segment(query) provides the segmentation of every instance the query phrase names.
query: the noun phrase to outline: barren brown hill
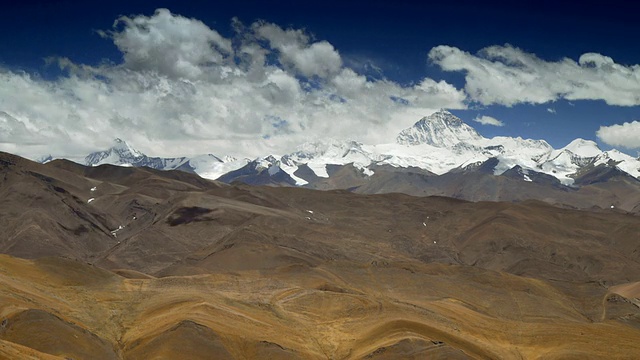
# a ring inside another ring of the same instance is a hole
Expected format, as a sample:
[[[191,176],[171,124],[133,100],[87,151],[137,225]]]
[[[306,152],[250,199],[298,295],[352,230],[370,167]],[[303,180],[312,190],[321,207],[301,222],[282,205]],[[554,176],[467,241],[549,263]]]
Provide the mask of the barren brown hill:
[[[109,166],[85,168],[63,160],[41,165],[7,154],[0,154],[0,251],[8,255],[0,255],[0,358],[82,359],[261,358],[304,359],[455,359],[478,358],[494,359],[639,358],[640,314],[637,285],[640,280],[640,217],[615,208],[588,212],[554,207],[542,202],[469,202],[441,197],[415,197],[401,194],[361,195],[343,191],[317,191],[305,189],[222,185],[191,174]]]
[[[523,175],[517,167],[499,176],[493,175],[493,169],[489,172],[477,171],[453,171],[442,175],[424,174],[418,171],[388,171],[383,168],[370,177],[362,177],[360,181],[354,181],[342,188],[353,187],[355,192],[366,194],[378,194],[395,192],[418,196],[446,196],[471,201],[511,201],[539,200],[553,205],[583,209],[590,209],[594,208],[607,209],[613,206],[622,210],[637,213],[640,202],[640,181],[618,170],[603,166],[592,169],[575,179],[575,186],[563,186],[556,179],[544,174],[528,175],[533,181],[523,181]]]

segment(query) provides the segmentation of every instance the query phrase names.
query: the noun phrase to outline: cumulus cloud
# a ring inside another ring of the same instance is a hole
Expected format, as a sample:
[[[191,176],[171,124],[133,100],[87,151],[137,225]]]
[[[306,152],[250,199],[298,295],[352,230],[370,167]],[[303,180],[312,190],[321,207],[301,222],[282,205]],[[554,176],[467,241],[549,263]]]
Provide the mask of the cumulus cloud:
[[[385,79],[370,79],[345,65],[338,51],[328,41],[315,41],[305,30],[281,28],[277,25],[260,21],[247,26],[233,19],[234,38],[227,38],[200,21],[159,9],[151,16],[140,15],[118,18],[112,30],[100,32],[102,36],[111,39],[122,53],[122,61],[92,66],[61,58],[53,62],[65,69],[64,75],[54,80],[47,80],[26,72],[18,72],[0,67],[0,131],[0,150],[35,157],[49,153],[59,156],[80,155],[109,146],[112,138],[121,137],[149,155],[169,156],[208,153],[250,156],[288,152],[305,141],[322,137],[349,138],[369,142],[392,141],[394,133],[438,108],[465,109],[466,94],[448,83],[426,78],[411,86],[403,86]]]
[[[497,127],[505,126],[503,122],[490,116],[477,116],[473,121],[480,123],[480,124],[484,125],[499,126]]]
[[[436,46],[429,53],[429,59],[444,70],[465,73],[465,89],[471,100],[487,105],[496,104],[510,106],[520,103],[540,104],[560,99],[575,100],[603,100],[609,105],[630,106],[640,105],[640,65],[627,66],[615,63],[612,58],[595,53],[585,53],[577,61],[567,58],[556,61],[547,61],[510,45],[487,47],[474,54],[449,46]]]
[[[596,134],[601,141],[612,146],[618,146],[630,149],[640,149],[640,121],[634,121],[632,122],[627,122],[610,126],[601,126]]]
[[[338,73],[342,66],[342,60],[339,54],[329,42],[323,41],[311,43],[309,37],[304,31],[291,29],[285,30],[274,24],[261,22],[255,22],[252,27],[258,38],[268,40],[272,48],[276,49],[279,53],[280,62],[284,65],[307,77],[318,76],[322,78],[330,77]]]
[[[173,77],[184,77],[194,79],[199,77],[206,73],[216,72],[217,68],[234,55],[230,40],[224,38],[217,32],[199,21],[172,14],[166,9],[158,9],[153,16],[149,17],[141,15],[133,18],[124,16],[116,20],[114,24],[114,31],[100,32],[103,36],[112,38],[114,43],[123,54],[124,66],[133,70],[149,70]]]

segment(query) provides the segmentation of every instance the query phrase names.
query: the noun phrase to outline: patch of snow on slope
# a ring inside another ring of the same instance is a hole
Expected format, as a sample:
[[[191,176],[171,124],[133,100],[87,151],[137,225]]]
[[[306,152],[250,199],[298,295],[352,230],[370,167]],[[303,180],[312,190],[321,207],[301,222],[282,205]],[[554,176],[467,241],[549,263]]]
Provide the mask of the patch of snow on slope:
[[[285,172],[295,181],[297,186],[300,186],[308,184],[308,181],[305,180],[299,177],[294,174],[298,169],[298,166],[294,165],[289,165],[282,162],[280,166],[281,169]]]
[[[571,153],[566,151],[554,150],[550,155],[550,159],[540,165],[540,169],[545,173],[553,176],[560,180],[563,185],[572,185],[574,181],[570,176],[576,172],[580,167],[572,161],[573,157]]]
[[[327,164],[323,163],[314,162],[310,162],[306,165],[319,177],[328,178],[329,176],[326,167]]]
[[[376,173],[372,170],[366,167],[362,167],[361,170],[362,170],[364,175],[369,176],[375,175],[373,174]]]

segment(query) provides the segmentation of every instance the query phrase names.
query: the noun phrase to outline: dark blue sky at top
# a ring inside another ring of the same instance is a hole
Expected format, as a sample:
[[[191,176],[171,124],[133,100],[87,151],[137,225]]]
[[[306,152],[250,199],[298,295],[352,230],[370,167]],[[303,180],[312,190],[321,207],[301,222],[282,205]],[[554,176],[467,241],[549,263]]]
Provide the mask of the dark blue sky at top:
[[[434,45],[451,45],[473,53],[486,46],[508,43],[548,60],[556,60],[566,56],[575,59],[585,52],[597,52],[611,57],[620,64],[638,64],[640,49],[631,39],[640,34],[638,11],[640,7],[628,2],[604,1],[524,1],[512,2],[450,1],[421,4],[416,1],[362,1],[356,2],[328,0],[315,3],[299,1],[183,1],[169,0],[147,1],[138,0],[122,1],[23,0],[6,2],[0,15],[0,61],[6,65],[37,67],[43,65],[42,58],[49,56],[66,56],[77,62],[96,63],[102,58],[117,60],[121,56],[109,39],[101,39],[94,31],[109,29],[119,15],[152,14],[156,8],[165,7],[178,14],[198,19],[225,35],[231,35],[231,18],[235,16],[246,23],[261,19],[286,27],[305,28],[319,40],[328,40],[348,59],[370,59],[385,70],[386,77],[406,83],[438,70],[427,65],[426,55]]]
[[[434,2],[400,1],[247,1],[181,1],[169,0],[147,1],[135,0],[125,1],[17,0],[3,2],[0,14],[0,65],[6,68],[38,73],[47,78],[58,76],[56,67],[45,66],[44,58],[51,56],[67,57],[76,63],[97,64],[104,59],[118,63],[122,56],[110,40],[101,38],[95,30],[108,30],[119,15],[152,14],[156,8],[165,7],[177,14],[198,19],[225,36],[232,36],[231,17],[237,17],[246,24],[261,19],[286,27],[304,28],[319,40],[327,40],[337,48],[347,65],[370,76],[377,75],[364,65],[368,63],[381,68],[385,77],[405,85],[417,82],[426,77],[447,81],[460,88],[464,86],[464,74],[443,72],[427,60],[428,51],[436,45],[449,45],[473,53],[487,46],[509,44],[535,54],[544,60],[555,61],[567,57],[577,60],[585,52],[595,52],[611,57],[618,63],[626,65],[640,64],[640,46],[636,45],[640,33],[639,6],[630,1],[440,1]],[[640,107],[611,107],[599,101],[582,101],[570,103],[562,100],[555,103],[538,105],[496,106],[455,112],[486,136],[505,135],[547,139],[554,147],[563,146],[576,136],[596,140],[595,133],[599,126],[640,119]],[[506,126],[497,128],[470,122],[477,115],[490,115],[504,121]],[[549,113],[546,108],[555,108],[556,114]]]

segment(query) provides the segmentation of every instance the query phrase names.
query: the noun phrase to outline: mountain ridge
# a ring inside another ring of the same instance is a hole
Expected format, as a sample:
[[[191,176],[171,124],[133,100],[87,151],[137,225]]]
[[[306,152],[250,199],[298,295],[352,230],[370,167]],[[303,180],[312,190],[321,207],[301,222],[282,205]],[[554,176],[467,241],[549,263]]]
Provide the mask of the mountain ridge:
[[[109,149],[92,153],[84,157],[84,165],[95,166],[106,163],[123,166],[145,166],[162,170],[179,170],[196,173],[205,178],[214,179],[224,177],[225,181],[234,181],[233,174],[242,174],[243,179],[247,179],[251,172],[256,176],[265,168],[273,168],[270,172],[274,175],[280,171],[288,175],[279,177],[288,185],[305,186],[317,178],[328,178],[327,166],[352,164],[366,176],[373,176],[376,166],[389,165],[397,169],[418,168],[438,175],[442,175],[469,165],[482,163],[492,158],[497,159],[493,174],[497,176],[517,166],[525,170],[542,173],[557,178],[563,185],[572,186],[575,177],[586,169],[601,165],[616,168],[636,178],[640,179],[640,161],[617,150],[602,151],[594,141],[577,138],[561,149],[554,149],[546,141],[516,137],[497,136],[491,139],[482,137],[476,130],[448,111],[441,109],[433,114],[423,117],[412,126],[401,131],[396,138],[396,143],[371,145],[351,140],[324,139],[300,145],[297,150],[281,156],[271,154],[251,160],[217,156],[210,154],[191,157],[162,158],[148,156],[138,151],[121,139],[114,139],[115,144]],[[311,170],[313,175],[306,171],[307,177],[295,175],[302,165]],[[265,178],[256,183],[278,183]],[[53,160],[49,156],[42,158],[42,162]]]
[[[602,151],[592,140],[576,139],[563,148],[555,149],[543,140],[498,136],[490,139],[482,137],[472,128],[446,110],[440,110],[432,115],[422,118],[411,127],[401,131],[396,144],[368,145],[351,140],[339,141],[331,139],[302,144],[297,151],[283,156],[278,159],[283,170],[292,176],[302,164],[313,170],[316,176],[327,178],[326,168],[328,164],[339,165],[351,164],[368,176],[374,175],[376,165],[390,165],[398,169],[414,167],[440,175],[474,164],[481,163],[493,158],[498,160],[494,168],[494,175],[499,175],[517,166],[530,171],[542,173],[554,177],[564,185],[571,186],[575,179],[583,169],[603,164],[607,166],[615,167],[636,178],[640,178],[640,161],[616,150]],[[303,179],[297,185],[306,185],[310,179]],[[265,161],[266,156],[255,161]]]

